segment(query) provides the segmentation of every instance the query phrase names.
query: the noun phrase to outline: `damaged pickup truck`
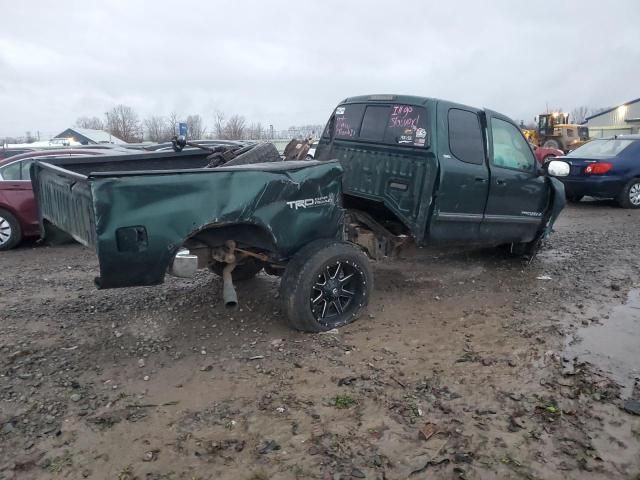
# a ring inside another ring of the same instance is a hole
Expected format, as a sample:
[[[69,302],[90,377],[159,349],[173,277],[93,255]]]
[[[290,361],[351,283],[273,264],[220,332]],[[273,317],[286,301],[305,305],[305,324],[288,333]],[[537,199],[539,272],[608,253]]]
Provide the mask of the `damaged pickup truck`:
[[[281,161],[271,144],[221,142],[187,149],[183,138],[174,142],[176,151],[37,162],[32,166],[32,179],[43,228],[50,222],[97,252],[101,275],[94,281],[99,289],[161,284],[166,273],[187,277],[206,267],[223,278],[223,298],[229,306],[238,303],[233,283],[248,279],[261,271],[281,277],[280,298],[291,327],[306,331],[326,331],[356,320],[372,294],[373,279],[368,259],[390,258],[410,242],[420,246],[437,243],[492,246],[507,245],[514,253],[533,255],[565,204],[563,185],[553,177],[569,174],[568,163],[553,160],[540,169],[520,129],[509,119],[497,113],[430,98],[390,95],[352,97],[340,103],[329,118],[313,161]]]

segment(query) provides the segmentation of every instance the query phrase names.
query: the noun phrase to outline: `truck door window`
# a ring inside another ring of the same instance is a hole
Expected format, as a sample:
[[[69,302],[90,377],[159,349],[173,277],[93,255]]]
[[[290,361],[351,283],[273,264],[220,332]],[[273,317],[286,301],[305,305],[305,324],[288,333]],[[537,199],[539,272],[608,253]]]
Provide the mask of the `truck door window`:
[[[384,141],[384,137],[389,117],[390,106],[368,106],[365,112],[360,132],[360,138],[382,142]]]
[[[467,163],[479,164],[483,164],[485,159],[482,132],[477,114],[469,111],[458,109],[450,109],[448,114],[449,146],[451,152],[457,159]]]
[[[492,162],[494,166],[525,171],[532,171],[535,164],[535,158],[531,150],[519,129],[507,122],[496,118],[491,118],[493,155]]]

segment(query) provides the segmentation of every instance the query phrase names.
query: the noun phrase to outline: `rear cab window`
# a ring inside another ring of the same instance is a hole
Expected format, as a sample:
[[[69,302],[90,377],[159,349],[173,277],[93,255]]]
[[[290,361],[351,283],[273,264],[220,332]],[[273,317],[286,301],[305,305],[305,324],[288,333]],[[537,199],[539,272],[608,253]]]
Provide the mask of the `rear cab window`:
[[[361,104],[347,104],[338,106],[328,124],[323,135],[325,138],[332,137],[339,139],[356,140],[402,146],[415,147],[424,147],[429,145],[427,127],[427,110],[421,106],[401,104]]]

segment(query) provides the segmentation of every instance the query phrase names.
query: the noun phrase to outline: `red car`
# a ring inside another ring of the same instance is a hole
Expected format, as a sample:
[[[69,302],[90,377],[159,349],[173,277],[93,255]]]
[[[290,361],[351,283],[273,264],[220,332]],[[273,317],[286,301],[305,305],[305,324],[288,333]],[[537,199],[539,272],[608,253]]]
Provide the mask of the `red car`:
[[[105,150],[75,149],[56,149],[58,150],[35,151],[13,156],[0,161],[0,251],[10,249],[18,245],[23,238],[39,236],[40,230],[30,176],[30,165],[34,160],[47,157],[52,158],[67,158],[71,156],[99,155],[104,154]]]
[[[533,144],[530,144],[531,147],[537,160],[541,165],[551,158],[556,157],[564,156],[565,155],[563,151],[558,149],[545,147],[540,147]]]

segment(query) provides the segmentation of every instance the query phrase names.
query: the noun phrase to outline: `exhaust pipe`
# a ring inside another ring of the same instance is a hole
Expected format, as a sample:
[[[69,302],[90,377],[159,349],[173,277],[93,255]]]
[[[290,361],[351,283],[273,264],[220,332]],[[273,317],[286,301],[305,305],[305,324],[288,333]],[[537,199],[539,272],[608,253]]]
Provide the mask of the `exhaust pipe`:
[[[226,265],[223,270],[223,298],[224,302],[227,307],[236,307],[238,302],[237,298],[237,294],[232,280],[232,272],[236,266],[235,261]]]

